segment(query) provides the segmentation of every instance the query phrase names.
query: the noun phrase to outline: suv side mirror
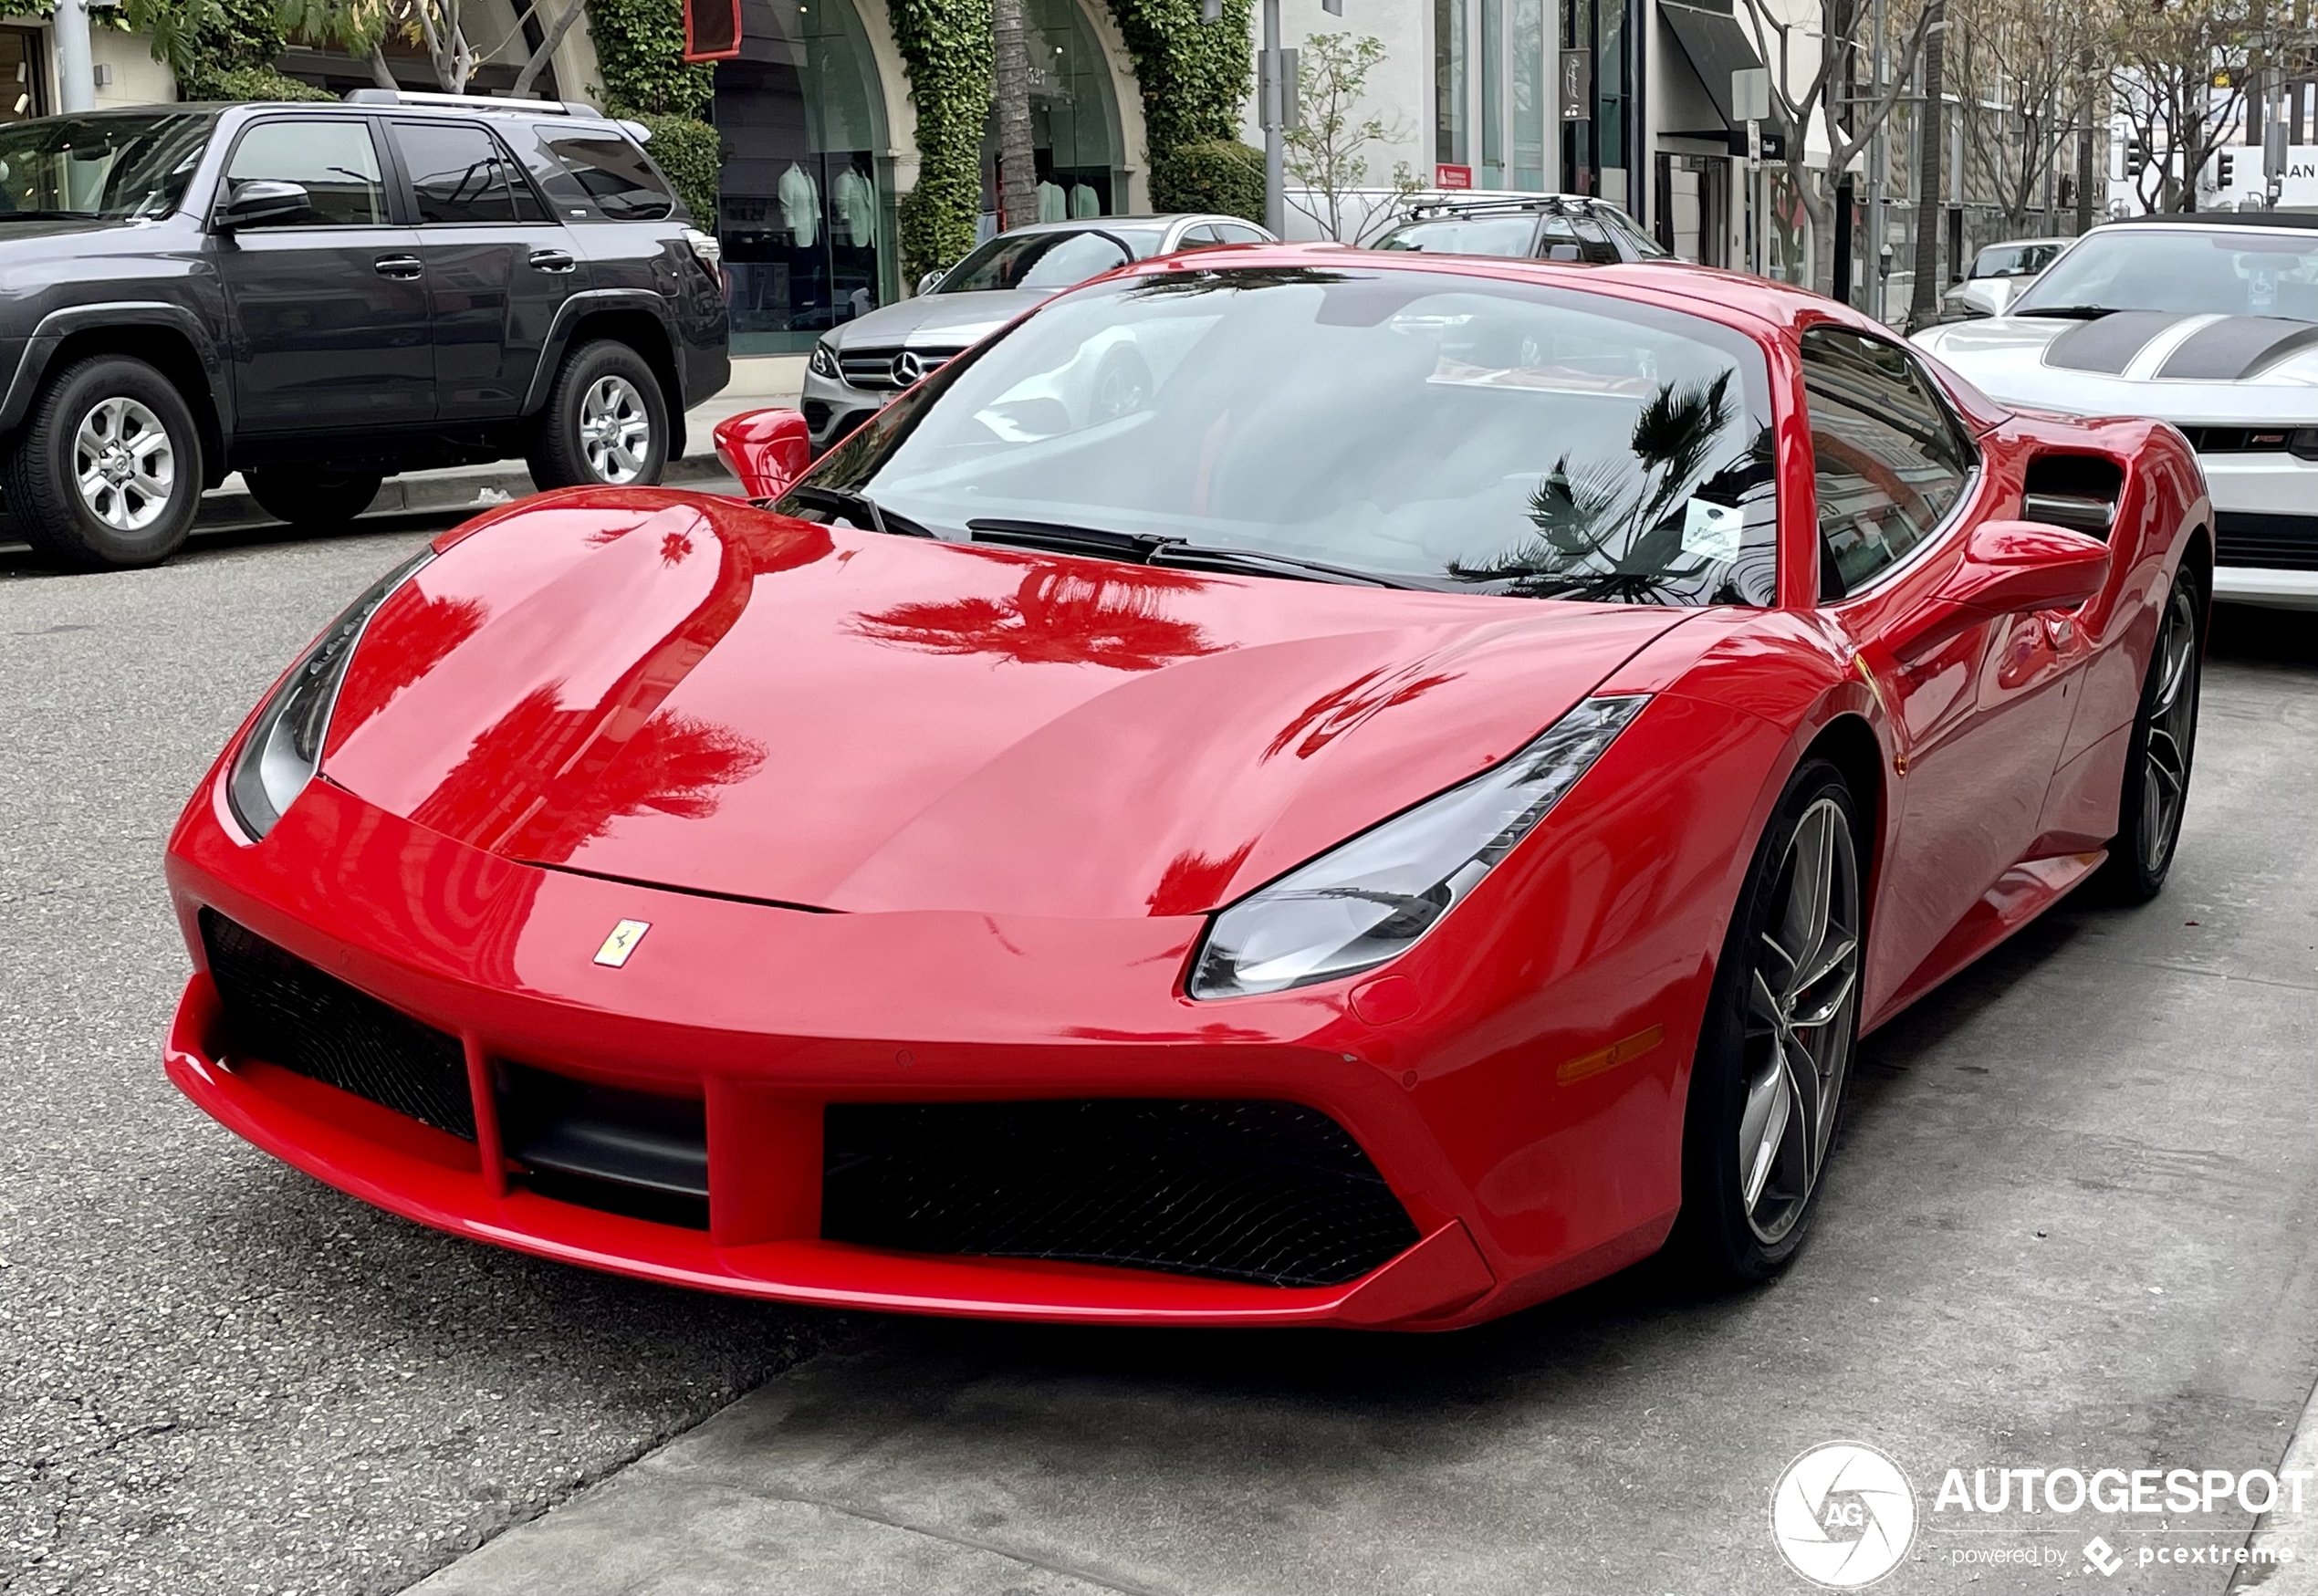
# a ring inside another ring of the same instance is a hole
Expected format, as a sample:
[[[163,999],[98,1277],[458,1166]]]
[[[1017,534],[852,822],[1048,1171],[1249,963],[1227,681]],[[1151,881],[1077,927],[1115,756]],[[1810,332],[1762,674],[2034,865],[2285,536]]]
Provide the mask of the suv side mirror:
[[[310,200],[306,187],[297,183],[273,180],[251,180],[239,184],[216,212],[215,224],[222,231],[277,224],[306,218],[311,212]]]
[[[2052,525],[2025,521],[1990,521],[1971,530],[1962,558],[1925,608],[1922,623],[1895,647],[1903,658],[1917,657],[1982,622],[2002,616],[2074,608],[2102,590],[2112,565],[2109,548],[2098,539]]]
[[[919,296],[926,295],[935,290],[945,276],[945,272],[936,269],[923,274],[916,283],[914,293]]]
[[[745,496],[757,503],[776,498],[807,469],[811,458],[809,429],[801,412],[786,409],[767,409],[736,414],[718,422],[714,431],[715,451],[742,483]]]
[[[1966,308],[1980,316],[1996,317],[2003,315],[2011,296],[2010,289],[2001,278],[1973,278],[1966,281],[1957,291],[1957,300]]]

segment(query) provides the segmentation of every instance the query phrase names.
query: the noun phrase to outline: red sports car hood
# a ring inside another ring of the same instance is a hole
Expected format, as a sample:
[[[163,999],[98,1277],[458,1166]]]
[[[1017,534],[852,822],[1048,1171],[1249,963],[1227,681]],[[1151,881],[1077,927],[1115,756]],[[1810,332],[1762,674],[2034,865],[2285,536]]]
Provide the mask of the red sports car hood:
[[[512,514],[449,548],[374,617],[342,693],[324,762],[325,777],[395,814],[509,858],[658,884],[847,911],[932,909],[1100,918],[1203,912],[1517,748],[1681,615],[1668,610],[1509,600],[1193,573],[825,528],[691,495],[636,494],[562,499]]]

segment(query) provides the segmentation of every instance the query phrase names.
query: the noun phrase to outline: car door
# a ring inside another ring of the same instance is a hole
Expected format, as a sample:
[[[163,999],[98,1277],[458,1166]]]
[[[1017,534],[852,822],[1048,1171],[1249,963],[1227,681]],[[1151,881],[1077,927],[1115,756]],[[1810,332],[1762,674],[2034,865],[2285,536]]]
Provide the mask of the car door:
[[[519,414],[558,309],[580,276],[580,255],[492,130],[479,122],[396,118],[389,126],[411,197],[432,309],[439,421],[494,421]]]
[[[1918,655],[1900,658],[1879,640],[1906,635],[1960,558],[1978,494],[1986,489],[1977,443],[1914,358],[1896,343],[1825,326],[1803,334],[1801,354],[1814,464],[1823,606],[1857,644],[1857,662],[1893,716],[1903,773],[1894,788],[1900,808],[1900,845],[1885,861],[1877,900],[1879,962],[1868,971],[1870,1012],[1923,962],[2010,868],[2030,855],[2069,718],[2067,683],[2082,651],[2058,648],[2043,619],[2033,615],[1991,619]]]
[[[267,118],[245,127],[227,158],[219,202],[250,181],[282,181],[302,184],[309,198],[307,211],[269,224],[212,232],[208,251],[225,294],[234,329],[228,344],[238,432],[250,434],[402,426],[429,422],[435,412],[429,305],[414,233],[393,223],[382,153],[370,119],[339,116]]]

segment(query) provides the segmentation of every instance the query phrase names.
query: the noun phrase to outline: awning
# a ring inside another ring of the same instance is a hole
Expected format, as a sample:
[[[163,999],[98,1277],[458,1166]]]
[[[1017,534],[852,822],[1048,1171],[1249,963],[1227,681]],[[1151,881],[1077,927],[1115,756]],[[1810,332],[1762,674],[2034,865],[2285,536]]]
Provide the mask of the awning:
[[[1670,136],[1713,138],[1741,130],[1742,126],[1732,114],[1731,80],[1733,72],[1763,66],[1749,30],[1734,16],[1727,0],[1717,9],[1715,0],[1662,0],[1657,10],[1674,34],[1708,100],[1724,125],[1719,129],[1684,130]],[[1788,126],[1774,102],[1771,117],[1764,123],[1768,130],[1783,133]]]

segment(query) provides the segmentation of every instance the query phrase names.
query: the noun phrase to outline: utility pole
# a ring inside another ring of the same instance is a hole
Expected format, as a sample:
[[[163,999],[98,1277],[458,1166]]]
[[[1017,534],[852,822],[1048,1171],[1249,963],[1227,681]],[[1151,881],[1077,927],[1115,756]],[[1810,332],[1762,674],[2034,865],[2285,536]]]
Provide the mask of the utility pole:
[[[1891,119],[1887,113],[1878,123],[1868,146],[1868,193],[1866,210],[1865,310],[1877,320],[1883,320],[1886,309],[1883,255],[1886,235],[1884,210],[1888,154],[1885,131]],[[1873,41],[1871,86],[1868,91],[1868,103],[1880,106],[1885,71],[1885,0],[1872,0],[1870,26]]]
[[[59,95],[65,113],[88,111],[94,109],[94,78],[89,23],[85,0],[56,0],[53,19],[56,43]]]
[[[1299,51],[1281,48],[1279,0],[1262,0],[1260,51],[1258,59],[1258,121],[1264,134],[1265,176],[1265,225],[1277,235],[1285,236],[1285,141],[1288,132],[1297,125],[1300,69]],[[1332,16],[1343,15],[1343,0],[1321,0],[1322,9]],[[1209,18],[1220,12],[1214,0],[1206,0]]]

